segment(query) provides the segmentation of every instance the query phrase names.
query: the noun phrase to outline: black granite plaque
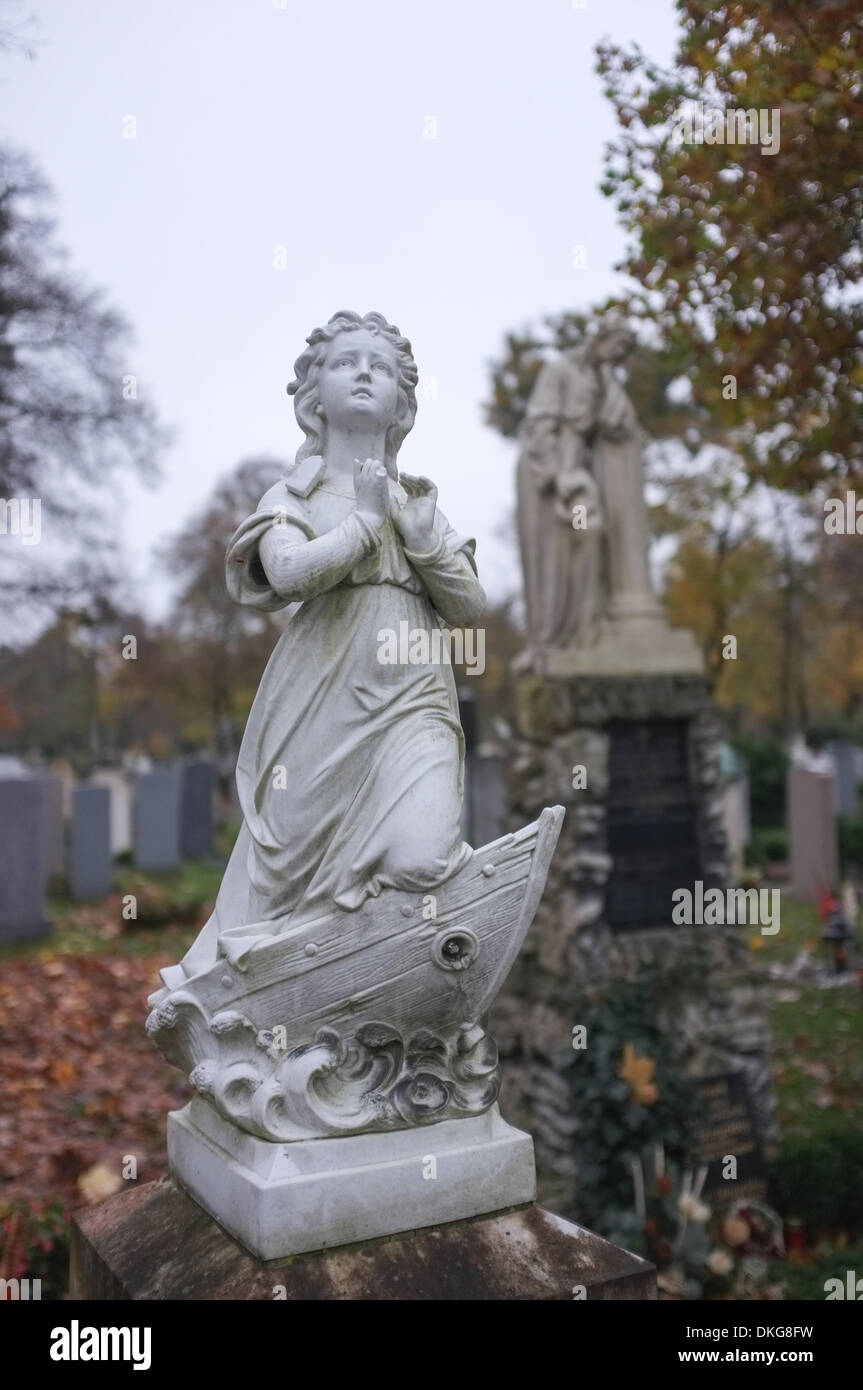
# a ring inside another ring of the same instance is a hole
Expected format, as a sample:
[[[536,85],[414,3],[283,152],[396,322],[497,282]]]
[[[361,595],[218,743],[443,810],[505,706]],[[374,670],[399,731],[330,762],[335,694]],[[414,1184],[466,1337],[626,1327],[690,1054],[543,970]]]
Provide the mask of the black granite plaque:
[[[703,1115],[696,1128],[696,1151],[698,1164],[708,1164],[708,1173],[703,1191],[712,1195],[716,1202],[750,1197],[764,1199],[767,1191],[766,1167],[754,1119],[746,1078],[742,1073],[727,1073],[699,1079],[697,1088],[703,1104]],[[736,1159],[736,1179],[723,1177],[724,1159],[731,1156]]]
[[[611,928],[622,931],[672,926],[673,891],[701,879],[696,828],[696,806],[688,768],[685,719],[652,719],[641,721],[614,721],[607,725],[610,739],[607,821],[608,848],[613,864],[606,895],[606,916]]]

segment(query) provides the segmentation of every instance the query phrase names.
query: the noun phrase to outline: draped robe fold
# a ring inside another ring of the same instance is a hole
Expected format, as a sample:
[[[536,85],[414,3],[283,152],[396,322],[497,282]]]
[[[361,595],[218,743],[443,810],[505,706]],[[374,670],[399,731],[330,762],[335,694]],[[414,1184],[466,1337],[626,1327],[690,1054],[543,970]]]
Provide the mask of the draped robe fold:
[[[162,976],[170,986],[211,965],[221,953],[241,967],[253,943],[342,909],[350,912],[388,886],[427,892],[456,873],[473,853],[459,836],[465,747],[450,663],[391,664],[381,659],[383,631],[440,629],[441,618],[455,626],[470,625],[482,615],[484,596],[476,576],[473,539],[459,537],[438,509],[435,516],[435,545],[425,556],[408,551],[389,519],[378,537],[355,509],[355,501],[316,483],[305,496],[289,477],[270,491],[233,536],[226,557],[227,588],[238,602],[267,612],[297,605],[269,660],[252,706],[238,758],[236,781],[244,820],[211,917],[180,966]],[[286,558],[294,587],[277,591],[270,582],[261,550]],[[399,501],[408,494],[391,480],[389,489]]]

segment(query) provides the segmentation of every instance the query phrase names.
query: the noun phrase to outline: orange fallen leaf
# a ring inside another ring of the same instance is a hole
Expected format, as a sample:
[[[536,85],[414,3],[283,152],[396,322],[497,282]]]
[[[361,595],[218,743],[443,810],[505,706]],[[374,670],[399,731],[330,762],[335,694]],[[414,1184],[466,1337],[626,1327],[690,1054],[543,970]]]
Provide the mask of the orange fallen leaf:
[[[64,1058],[54,1062],[51,1066],[49,1073],[52,1079],[59,1085],[64,1088],[76,1079],[78,1074],[77,1067],[71,1062]]]

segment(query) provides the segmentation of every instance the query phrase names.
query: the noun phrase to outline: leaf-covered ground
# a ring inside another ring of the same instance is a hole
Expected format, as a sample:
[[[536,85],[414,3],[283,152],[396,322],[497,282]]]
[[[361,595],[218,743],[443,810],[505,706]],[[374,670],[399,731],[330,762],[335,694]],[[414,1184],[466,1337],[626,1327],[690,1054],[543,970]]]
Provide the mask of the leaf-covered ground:
[[[0,1188],[4,1198],[59,1196],[73,1206],[83,1199],[78,1180],[99,1164],[120,1177],[125,1157],[135,1155],[138,1181],[147,1181],[166,1172],[165,1118],[168,1111],[185,1105],[191,1090],[179,1073],[164,1063],[144,1031],[147,995],[158,986],[158,969],[176,959],[176,954],[139,955],[107,954],[6,960],[0,969],[0,1042],[3,1082],[0,1098]]]
[[[3,951],[0,966],[0,1263],[9,1240],[9,1213],[16,1204],[59,1200],[66,1209],[103,1198],[121,1187],[130,1156],[135,1157],[137,1182],[146,1182],[166,1174],[166,1114],[189,1100],[192,1089],[177,1071],[165,1064],[144,1031],[148,995],[159,985],[158,969],[181,958],[210,910],[205,903],[191,921],[185,905],[213,894],[221,874],[218,867],[187,866],[173,879],[164,878],[142,897],[157,918],[164,906],[173,913],[173,925],[147,927],[123,922],[119,897],[97,906],[52,903],[55,928],[46,940]],[[846,1143],[863,1130],[863,993],[856,988],[822,989],[786,978],[772,983],[773,1071],[783,1143],[798,1146],[787,1156],[784,1170],[789,1202],[812,1208],[810,1224],[834,1233],[801,1259],[792,1296],[823,1297],[821,1262],[836,1263],[832,1247],[860,1237],[855,1219],[839,1230],[829,1197],[845,1172],[834,1172],[838,1132]],[[784,902],[781,932],[774,938],[754,937],[763,966],[789,965],[804,947],[818,952],[819,925],[811,908]],[[49,1218],[28,1216],[29,1273],[40,1234],[63,1241],[66,1228],[60,1218],[48,1232]],[[61,1288],[66,1268],[58,1254],[56,1278]]]

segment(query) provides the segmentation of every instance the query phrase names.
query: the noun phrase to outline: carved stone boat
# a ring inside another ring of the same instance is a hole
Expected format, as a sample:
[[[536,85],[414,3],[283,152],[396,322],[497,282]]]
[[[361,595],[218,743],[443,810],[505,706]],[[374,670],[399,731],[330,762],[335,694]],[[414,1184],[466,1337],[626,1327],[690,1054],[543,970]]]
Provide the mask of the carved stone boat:
[[[224,1117],[258,1137],[286,1140],[392,1128],[480,1113],[494,1103],[499,1089],[497,1051],[481,1023],[515,961],[538,905],[565,811],[559,806],[544,810],[537,822],[476,850],[466,866],[431,894],[388,889],[352,913],[337,909],[331,914],[253,943],[238,967],[221,955],[211,967],[154,997],[146,1028],[167,1060],[181,1068]]]

